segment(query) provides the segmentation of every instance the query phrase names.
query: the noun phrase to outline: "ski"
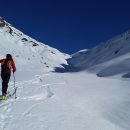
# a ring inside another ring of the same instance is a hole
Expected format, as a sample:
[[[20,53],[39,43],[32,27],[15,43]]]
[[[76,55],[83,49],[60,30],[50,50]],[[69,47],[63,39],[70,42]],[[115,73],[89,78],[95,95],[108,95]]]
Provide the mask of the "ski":
[[[14,95],[16,100],[17,97],[16,96],[17,87],[16,87],[11,95],[10,91],[7,95],[7,101],[10,97],[11,99]],[[2,101],[2,95],[0,95],[0,101]]]

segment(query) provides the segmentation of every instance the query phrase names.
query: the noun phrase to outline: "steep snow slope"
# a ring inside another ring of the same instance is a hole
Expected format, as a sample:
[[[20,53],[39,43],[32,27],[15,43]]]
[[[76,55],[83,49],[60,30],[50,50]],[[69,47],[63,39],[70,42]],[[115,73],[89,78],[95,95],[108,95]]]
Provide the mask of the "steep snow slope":
[[[16,70],[32,70],[35,68],[40,70],[41,69],[47,71],[53,70],[55,66],[63,67],[59,64],[67,64],[66,59],[67,57],[68,59],[69,55],[61,53],[61,52],[56,49],[55,49],[37,41],[24,34],[12,26],[1,18],[0,19],[0,58],[4,58],[7,53],[11,53],[13,56],[17,66],[20,67]],[[27,66],[28,64],[28,68]]]
[[[102,43],[92,49],[77,53],[73,55],[72,54],[72,59],[69,60],[69,64],[75,68],[75,69],[82,70],[86,69],[89,70],[98,72],[100,76],[108,76],[117,74],[126,73],[130,71],[130,66],[129,68],[130,60],[130,30],[125,33],[117,36],[109,40],[105,43]]]
[[[118,75],[122,75],[124,77],[123,75],[125,75],[130,72],[130,53],[126,53],[128,54],[125,54],[114,59],[110,60],[107,62],[102,63],[89,68],[88,70],[92,72],[96,72],[98,76],[107,76]],[[127,77],[129,76],[124,76]]]

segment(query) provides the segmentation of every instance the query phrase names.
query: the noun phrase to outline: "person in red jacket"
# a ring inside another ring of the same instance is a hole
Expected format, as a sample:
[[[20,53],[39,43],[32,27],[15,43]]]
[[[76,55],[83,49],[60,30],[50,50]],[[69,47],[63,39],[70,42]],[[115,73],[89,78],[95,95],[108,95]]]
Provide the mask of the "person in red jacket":
[[[7,94],[8,84],[10,79],[11,73],[12,70],[13,74],[16,70],[15,64],[11,55],[12,54],[7,54],[6,57],[6,59],[2,59],[0,60],[1,66],[1,71],[2,85],[2,99],[5,100],[7,99],[6,94]]]

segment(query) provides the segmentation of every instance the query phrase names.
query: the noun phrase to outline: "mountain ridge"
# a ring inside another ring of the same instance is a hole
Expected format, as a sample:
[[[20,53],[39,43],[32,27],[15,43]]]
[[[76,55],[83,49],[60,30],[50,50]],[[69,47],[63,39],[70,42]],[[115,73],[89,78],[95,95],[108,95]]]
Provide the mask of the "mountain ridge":
[[[75,72],[82,71],[87,71],[95,73],[99,76],[103,77],[116,75],[120,74],[123,75],[127,73],[129,73],[130,69],[129,65],[130,63],[129,56],[130,58],[130,30],[126,31],[126,32],[116,36],[96,46],[91,49],[87,49],[73,54],[72,56],[73,57],[68,60],[69,67],[66,67],[68,72],[69,71]]]
[[[68,54],[62,53],[58,50],[36,40],[26,35],[22,32],[17,29],[7,22],[0,17],[0,41],[1,47],[0,45],[1,53],[0,51],[1,59],[3,56],[4,58],[7,53],[11,53],[16,61],[16,65],[17,63],[19,67],[20,66],[19,70],[23,69],[27,69],[26,65],[30,64],[34,66],[34,67],[31,66],[32,70],[34,68],[42,69],[46,71],[50,71],[54,70],[54,67],[62,67],[61,64],[67,64],[66,58],[70,57]]]

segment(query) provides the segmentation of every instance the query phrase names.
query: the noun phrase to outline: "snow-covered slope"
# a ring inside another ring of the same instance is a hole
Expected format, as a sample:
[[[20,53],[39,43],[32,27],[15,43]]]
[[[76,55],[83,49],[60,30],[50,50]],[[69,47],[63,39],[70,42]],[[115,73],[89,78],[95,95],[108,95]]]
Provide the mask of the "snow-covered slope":
[[[17,92],[17,99],[11,98],[6,101],[0,102],[0,130],[130,130],[130,95],[130,86],[129,88],[130,81],[124,81],[127,79],[98,78],[95,74],[85,73],[38,73],[34,74],[34,72],[30,73],[26,72],[25,71],[23,76],[21,71],[16,77],[16,87],[18,87]],[[11,79],[9,86],[9,91],[12,92],[13,90],[13,79]]]
[[[17,70],[20,71],[20,70],[24,70],[24,71],[37,69],[41,70],[49,71],[54,69],[54,67],[63,67],[59,64],[67,64],[66,59],[67,57],[68,59],[69,55],[61,53],[61,52],[56,49],[55,49],[37,41],[28,36],[24,34],[20,31],[15,28],[1,18],[0,19],[0,58],[4,58],[7,53],[11,53],[13,56],[17,66]]]
[[[118,74],[122,74],[126,73],[130,71],[130,34],[130,30],[126,32],[111,39],[104,43],[102,43],[95,47],[89,50],[83,51],[80,52],[73,55],[72,54],[72,59],[69,60],[69,64],[72,66],[76,69],[81,70],[86,70],[84,69],[90,70],[97,73],[101,76],[108,76]]]

